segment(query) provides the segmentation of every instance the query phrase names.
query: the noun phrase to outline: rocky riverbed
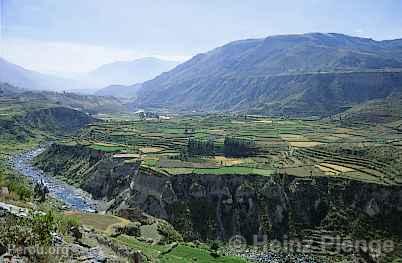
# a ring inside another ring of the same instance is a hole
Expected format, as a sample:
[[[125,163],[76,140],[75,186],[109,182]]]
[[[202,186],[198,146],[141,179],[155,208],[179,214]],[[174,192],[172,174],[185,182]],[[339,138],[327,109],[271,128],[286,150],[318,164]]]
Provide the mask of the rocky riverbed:
[[[13,156],[10,160],[11,166],[17,171],[23,175],[31,179],[34,183],[39,182],[43,182],[48,187],[50,195],[66,204],[68,208],[82,212],[95,212],[99,202],[92,199],[91,195],[82,190],[67,184],[55,178],[46,175],[39,169],[33,166],[32,162],[34,158],[44,151],[46,147],[41,147]]]

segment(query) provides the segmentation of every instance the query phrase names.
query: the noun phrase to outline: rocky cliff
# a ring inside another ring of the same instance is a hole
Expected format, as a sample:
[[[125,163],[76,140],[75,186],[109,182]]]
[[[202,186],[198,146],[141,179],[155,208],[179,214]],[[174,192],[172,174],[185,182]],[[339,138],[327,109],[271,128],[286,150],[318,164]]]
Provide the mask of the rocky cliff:
[[[227,239],[236,234],[242,234],[247,240],[252,241],[254,235],[267,235],[271,238],[282,238],[287,235],[299,236],[310,230],[330,231],[355,238],[372,238],[375,232],[398,238],[402,237],[402,228],[400,221],[402,214],[402,188],[385,186],[341,179],[322,177],[311,178],[286,176],[278,174],[270,177],[258,176],[220,175],[182,175],[172,176],[161,174],[136,163],[128,163],[114,158],[110,155],[102,155],[91,150],[82,151],[81,146],[68,146],[54,144],[36,160],[39,167],[56,174],[61,174],[66,178],[77,178],[82,188],[90,192],[97,198],[103,198],[114,201],[109,210],[117,212],[126,208],[139,208],[148,214],[168,220],[188,240]]]
[[[278,175],[270,177],[227,175],[222,176],[210,175],[182,175],[171,177],[153,174],[149,172],[140,170],[131,180],[130,187],[126,192],[117,196],[112,209],[117,210],[127,207],[138,207],[155,216],[167,219],[189,239],[227,239],[236,234],[242,234],[247,240],[252,241],[254,235],[267,235],[271,238],[281,239],[286,235],[299,235],[303,230],[319,228],[357,236],[368,234],[370,229],[359,229],[363,224],[367,224],[374,229],[379,229],[402,236],[402,228],[398,223],[398,217],[402,216],[402,190],[398,188],[387,187],[346,180],[322,178],[307,179]]]

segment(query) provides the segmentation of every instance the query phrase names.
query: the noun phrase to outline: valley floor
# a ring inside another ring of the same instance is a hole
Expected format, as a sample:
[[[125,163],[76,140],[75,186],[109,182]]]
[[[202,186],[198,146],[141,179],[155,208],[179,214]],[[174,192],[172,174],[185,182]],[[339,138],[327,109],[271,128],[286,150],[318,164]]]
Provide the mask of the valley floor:
[[[312,120],[239,115],[171,116],[167,118],[141,118],[122,116],[108,116],[85,127],[74,135],[57,136],[35,129],[20,143],[14,133],[3,133],[1,160],[7,182],[0,185],[7,185],[14,196],[1,199],[18,207],[27,207],[30,211],[55,212],[74,226],[77,221],[81,236],[77,241],[70,229],[62,234],[57,228],[48,233],[56,233],[74,255],[74,260],[104,258],[123,262],[129,258],[138,257],[151,262],[352,262],[353,255],[338,254],[320,244],[322,237],[340,235],[349,241],[359,237],[385,239],[392,230],[392,240],[399,242],[402,236],[397,221],[400,205],[392,201],[401,197],[402,134],[392,125],[368,125],[337,120]],[[277,238],[289,235],[310,242],[317,251],[322,249],[325,253],[292,254],[285,252],[259,251],[257,247],[247,246],[241,251],[233,251],[229,241],[236,232],[243,234],[248,242],[252,234],[265,233]],[[37,203],[29,181],[24,181],[19,191],[9,182],[11,177],[21,178],[20,173],[37,181],[43,180],[50,188],[51,196],[63,202],[50,201],[51,205]],[[75,188],[81,188],[108,204],[106,213],[94,214],[95,203],[83,192]],[[55,142],[43,151],[28,151],[25,155],[20,153],[51,139]],[[402,255],[395,252],[384,256],[384,262],[392,262]],[[13,159],[14,171],[6,164],[11,155],[17,156]],[[243,154],[237,156],[230,147],[238,147]],[[35,228],[37,223],[29,221],[30,227]],[[25,197],[23,188],[32,193]],[[353,232],[344,222],[350,222]],[[51,224],[60,225],[55,218]],[[15,214],[2,218],[6,221]]]

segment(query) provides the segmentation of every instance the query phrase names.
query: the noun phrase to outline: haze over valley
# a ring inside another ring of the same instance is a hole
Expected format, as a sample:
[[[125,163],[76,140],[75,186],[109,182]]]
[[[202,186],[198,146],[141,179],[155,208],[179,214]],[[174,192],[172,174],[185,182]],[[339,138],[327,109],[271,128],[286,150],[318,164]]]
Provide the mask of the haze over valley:
[[[112,85],[123,85],[138,84],[151,79],[162,73],[171,69],[178,64],[178,62],[161,60],[154,58],[143,58],[130,61],[121,61],[103,65],[93,71],[86,73],[76,74],[68,78],[64,77],[59,77],[55,75],[45,74],[26,69],[20,66],[0,58],[0,81],[11,84],[23,88],[31,90],[64,91],[72,91],[80,93],[92,93]]]

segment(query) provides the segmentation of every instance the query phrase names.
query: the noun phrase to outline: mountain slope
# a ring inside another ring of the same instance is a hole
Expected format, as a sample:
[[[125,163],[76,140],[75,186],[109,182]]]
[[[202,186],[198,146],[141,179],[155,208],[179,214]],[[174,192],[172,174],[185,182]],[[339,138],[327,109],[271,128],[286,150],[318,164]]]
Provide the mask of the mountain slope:
[[[93,114],[102,113],[125,112],[127,108],[124,101],[111,97],[106,97],[90,95],[81,95],[73,93],[63,92],[62,93],[49,91],[31,91],[20,89],[4,83],[0,83],[0,104],[9,107],[12,112],[23,112],[28,110],[32,110],[53,107],[66,107]]]
[[[395,90],[402,89],[399,81],[402,69],[402,40],[380,41],[337,34],[314,34],[276,36],[260,39],[245,40],[233,42],[204,54],[200,54],[172,70],[144,83],[134,104],[140,107],[166,107],[183,110],[218,111],[260,109],[267,113],[288,114],[294,115],[304,111],[312,114],[311,110],[314,106],[317,114],[324,115],[354,103],[389,95]],[[370,84],[370,88],[365,90],[366,78],[379,81]],[[290,104],[295,105],[288,111],[281,110]],[[388,88],[383,92],[378,90],[384,86]],[[328,104],[335,101],[335,105]]]
[[[144,58],[138,59],[131,61],[121,61],[108,64],[104,65],[89,73],[88,76],[89,78],[102,83],[106,85],[116,84],[125,85],[131,85],[137,83],[143,82],[151,79],[164,72],[172,69],[179,63],[174,61],[161,60],[156,58],[148,57],[150,58]]]
[[[113,96],[119,98],[133,98],[135,97],[138,90],[143,86],[140,82],[139,84],[129,85],[131,86],[119,85],[111,85],[99,90],[95,92],[95,95],[102,96]]]
[[[391,96],[381,99],[370,100],[366,102],[359,104],[355,105],[351,108],[335,117],[340,119],[344,121],[370,123],[370,124],[387,123],[387,127],[392,127],[402,131],[402,93],[396,93]]]
[[[49,90],[58,91],[80,89],[84,87],[78,82],[73,80],[56,77],[29,70],[0,58],[0,82],[5,82],[18,87],[31,90]]]
[[[39,109],[32,111],[28,112],[24,117],[20,119],[23,123],[33,128],[41,130],[48,132],[52,132],[58,134],[62,134],[71,133],[75,132],[81,128],[86,126],[91,123],[95,121],[96,119],[80,111],[75,110],[70,108],[62,107],[50,107],[52,108]]]

